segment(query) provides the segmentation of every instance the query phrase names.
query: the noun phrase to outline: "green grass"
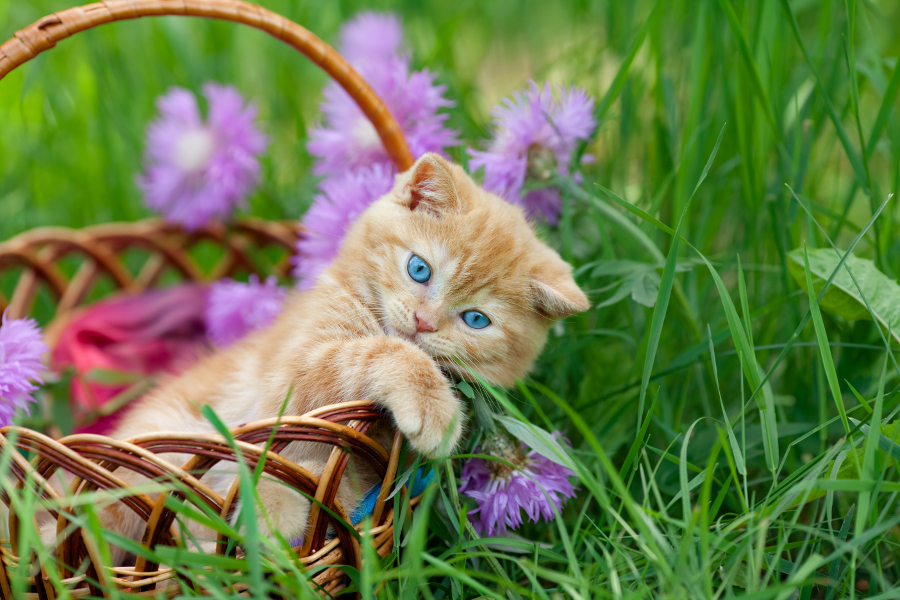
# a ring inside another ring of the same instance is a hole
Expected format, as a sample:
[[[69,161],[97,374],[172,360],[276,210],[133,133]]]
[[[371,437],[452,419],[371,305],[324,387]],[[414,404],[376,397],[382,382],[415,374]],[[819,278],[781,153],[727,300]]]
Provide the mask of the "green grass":
[[[405,546],[381,567],[370,556],[363,573],[352,575],[367,597],[382,582],[382,598],[787,598],[900,597],[900,446],[892,440],[900,410],[900,368],[888,347],[900,322],[888,329],[834,308],[839,278],[804,262],[804,250],[839,248],[833,266],[849,248],[892,278],[900,272],[900,210],[888,194],[900,191],[899,5],[892,1],[829,0],[488,2],[372,2],[402,14],[414,62],[437,72],[457,104],[449,114],[468,145],[483,143],[492,104],[531,77],[581,85],[597,98],[601,121],[582,184],[559,180],[569,199],[566,227],[545,234],[572,262],[595,305],[610,297],[614,277],[592,275],[600,265],[634,261],[619,279],[656,281],[652,308],[631,299],[594,309],[556,328],[533,374],[499,403],[543,429],[568,431],[580,490],[555,523],[524,526],[514,549],[482,542],[460,523],[459,466],[438,470],[441,488],[432,488],[398,538]],[[174,84],[197,90],[208,79],[234,84],[257,101],[273,144],[265,158],[263,183],[248,212],[266,218],[298,218],[308,206],[316,184],[304,146],[307,127],[316,121],[324,76],[303,58],[260,33],[227,24],[171,18],[116,24],[70,39],[0,82],[0,240],[39,225],[81,225],[146,217],[134,180],[155,97]],[[332,41],[340,23],[363,3],[275,0],[262,2]],[[264,570],[300,598],[310,596],[304,575],[277,552],[277,541],[270,552],[254,553],[238,566],[258,583]],[[0,38],[69,2],[55,0],[0,0]],[[900,301],[888,287],[869,295],[865,273],[853,266],[857,313],[879,315]],[[183,559],[185,581],[197,580],[202,561]],[[33,500],[16,497],[23,511],[33,510]],[[206,577],[227,581],[224,568]]]

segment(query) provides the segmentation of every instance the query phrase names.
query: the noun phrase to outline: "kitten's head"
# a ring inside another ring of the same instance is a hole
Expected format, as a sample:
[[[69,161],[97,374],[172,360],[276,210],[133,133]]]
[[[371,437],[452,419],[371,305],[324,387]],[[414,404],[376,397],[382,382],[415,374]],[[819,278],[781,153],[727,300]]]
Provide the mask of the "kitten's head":
[[[538,239],[520,209],[479,187],[461,168],[434,154],[426,154],[408,171],[399,175],[393,190],[370,206],[350,229],[337,261],[324,277],[345,282],[378,313],[385,333],[412,341],[445,368],[466,379],[471,377],[456,363],[457,359],[494,384],[509,385],[526,373],[543,346],[554,320],[589,309],[588,300],[573,280],[570,267],[558,254]]]

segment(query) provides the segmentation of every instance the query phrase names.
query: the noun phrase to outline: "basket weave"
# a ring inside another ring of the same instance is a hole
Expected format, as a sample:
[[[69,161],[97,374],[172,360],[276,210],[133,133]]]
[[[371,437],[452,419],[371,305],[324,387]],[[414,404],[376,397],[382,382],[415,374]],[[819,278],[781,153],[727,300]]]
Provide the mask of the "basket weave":
[[[0,274],[18,273],[17,284],[9,299],[0,292],[0,310],[8,309],[10,319],[28,316],[42,287],[49,290],[56,314],[45,326],[45,339],[51,347],[75,310],[86,303],[100,281],[105,280],[121,293],[138,293],[155,285],[166,272],[174,272],[179,279],[201,283],[242,272],[264,275],[250,257],[253,250],[273,246],[284,250],[275,270],[285,276],[300,228],[297,224],[245,219],[227,227],[215,224],[190,233],[158,220],[100,225],[77,230],[59,227],[38,228],[0,243]],[[360,570],[361,552],[355,535],[319,507],[320,503],[349,523],[348,513],[335,498],[351,453],[384,480],[373,514],[371,535],[379,555],[385,556],[393,550],[393,511],[385,502],[397,474],[402,438],[395,433],[392,448],[385,448],[365,433],[384,414],[368,400],[330,405],[303,415],[256,421],[231,430],[239,450],[250,469],[263,457],[262,445],[271,438],[273,443],[265,457],[265,476],[278,479],[315,498],[304,543],[295,549],[297,562],[307,567],[324,567],[313,580],[331,594],[347,586],[344,574],[336,565],[347,565]],[[0,475],[51,500],[59,500],[55,489],[41,485],[61,469],[75,475],[68,494],[127,489],[120,468],[172,485],[155,499],[141,493],[121,499],[147,522],[141,543],[146,547],[178,544],[173,512],[164,505],[168,496],[199,502],[228,519],[238,504],[237,480],[224,499],[202,482],[202,475],[221,461],[236,461],[234,450],[221,436],[168,432],[119,440],[97,435],[71,435],[58,440],[22,427],[0,428],[0,453],[11,445],[35,456],[29,462],[21,452],[7,452],[12,458],[10,472]],[[75,33],[113,21],[160,15],[182,15],[228,20],[260,29],[300,51],[323,69],[351,95],[374,126],[396,167],[402,172],[414,162],[398,124],[372,90],[338,53],[300,25],[261,7],[238,0],[110,0],[57,12],[16,33],[15,37],[0,45],[0,77]],[[159,593],[158,584],[174,594],[179,588],[177,572],[139,558],[133,568],[105,565],[91,538],[76,528],[57,549],[57,562],[38,565],[28,597],[53,599],[58,596],[47,574],[54,569],[76,596],[103,596],[112,587],[150,597]],[[277,454],[293,441],[317,442],[334,446],[323,472],[315,475]],[[34,556],[16,556],[18,518],[4,493],[0,498],[9,508],[10,540],[0,543],[0,598],[12,598],[9,568]],[[212,242],[223,250],[223,257],[208,274],[190,257],[189,248],[200,241]],[[149,256],[134,274],[126,266],[123,254],[136,249]],[[183,465],[174,465],[159,457],[172,452],[193,456]],[[59,265],[62,260],[81,262],[69,279]],[[60,533],[67,530],[67,509],[52,513],[58,520]],[[219,543],[216,552],[224,553],[230,545]],[[326,536],[331,524],[337,536]]]

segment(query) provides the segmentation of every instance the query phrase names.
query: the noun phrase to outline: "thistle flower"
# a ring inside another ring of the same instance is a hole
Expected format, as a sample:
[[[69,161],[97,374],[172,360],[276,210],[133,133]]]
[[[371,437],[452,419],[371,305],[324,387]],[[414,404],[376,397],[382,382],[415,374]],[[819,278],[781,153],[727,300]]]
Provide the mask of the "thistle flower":
[[[209,83],[204,86],[204,94],[208,102],[208,119],[202,120],[195,96],[185,89],[173,88],[156,102],[161,115],[148,127],[145,160],[145,173],[136,180],[149,207],[164,214],[169,221],[179,223],[187,230],[197,229],[212,219],[228,218],[236,207],[244,206],[247,196],[258,183],[260,168],[257,158],[267,147],[267,139],[255,128],[256,106],[246,105],[235,88]]]
[[[213,283],[210,289],[204,316],[208,335],[217,345],[223,347],[229,345],[252,331],[262,328],[270,324],[281,311],[287,292],[285,288],[278,287],[275,278],[270,276],[265,283],[260,283],[257,275],[251,275],[249,283],[243,283],[228,279]]]
[[[475,448],[476,453],[490,454],[511,463],[515,468],[498,461],[488,461],[478,458],[470,459],[463,467],[460,492],[476,500],[477,508],[469,512],[470,519],[478,533],[492,537],[506,535],[508,528],[517,529],[523,524],[522,509],[530,521],[537,522],[542,515],[547,522],[554,519],[558,511],[568,498],[575,496],[575,489],[568,481],[575,474],[569,469],[554,462],[528,448],[525,444],[499,434],[489,438],[483,449]]]
[[[438,113],[439,109],[453,106],[452,102],[444,97],[446,86],[435,84],[435,75],[426,70],[410,72],[409,57],[401,52],[402,29],[396,16],[365,12],[348,22],[342,29],[340,47],[343,54],[382,99],[402,130],[413,156],[419,156],[427,152],[441,152],[444,148],[458,143],[457,132],[444,126],[448,115]],[[330,82],[324,90],[324,100],[320,106],[324,116],[324,125],[310,130],[309,152],[316,157],[313,173],[329,176],[342,173],[348,169],[381,163],[390,164],[390,159],[374,127],[352,99],[336,82]]]
[[[360,64],[364,62],[381,62],[400,55],[402,48],[403,28],[396,15],[388,13],[380,13],[372,11],[362,11],[343,25],[339,34],[339,46],[345,59],[354,64]]]
[[[20,408],[27,410],[27,404],[36,400],[29,394],[38,388],[33,382],[43,383],[39,376],[44,367],[40,356],[49,350],[41,337],[41,331],[34,319],[8,319],[5,312],[0,321],[0,427],[10,425],[14,414]]]
[[[394,178],[391,168],[384,164],[378,163],[370,167],[348,171],[341,175],[324,180],[320,185],[321,193],[316,195],[303,220],[306,231],[297,244],[297,254],[292,259],[295,266],[293,273],[302,288],[311,288],[319,275],[337,255],[346,233],[355,220],[371,203],[391,190]]]
[[[469,166],[473,171],[484,166],[484,184],[485,188],[524,208],[529,217],[544,217],[550,224],[555,224],[561,211],[561,199],[557,189],[546,187],[523,193],[522,189],[526,181],[545,182],[555,174],[567,175],[570,157],[579,139],[588,139],[596,124],[593,114],[594,101],[582,90],[574,87],[553,89],[546,83],[542,88],[532,81],[529,89],[516,92],[492,110],[493,122],[496,132],[486,151],[469,150],[470,157]],[[587,161],[593,158],[586,154]]]

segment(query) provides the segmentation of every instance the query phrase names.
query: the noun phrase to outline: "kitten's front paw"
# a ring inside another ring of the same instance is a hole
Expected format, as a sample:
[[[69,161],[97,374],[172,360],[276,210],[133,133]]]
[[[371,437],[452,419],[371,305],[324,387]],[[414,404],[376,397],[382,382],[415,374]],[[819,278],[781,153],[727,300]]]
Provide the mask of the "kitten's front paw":
[[[454,392],[449,387],[441,376],[440,384],[420,391],[395,394],[389,403],[391,411],[400,430],[416,451],[428,457],[445,456],[454,450],[462,433],[463,416],[461,403]]]

